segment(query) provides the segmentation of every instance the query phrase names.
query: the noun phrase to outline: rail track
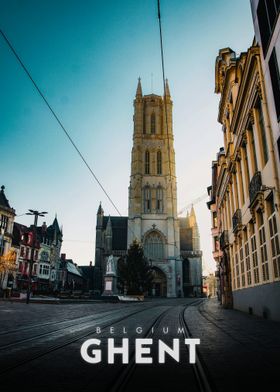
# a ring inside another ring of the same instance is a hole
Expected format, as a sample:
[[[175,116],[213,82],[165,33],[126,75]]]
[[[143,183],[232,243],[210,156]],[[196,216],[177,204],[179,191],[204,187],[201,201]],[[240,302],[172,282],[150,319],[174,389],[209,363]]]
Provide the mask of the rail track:
[[[15,369],[32,362],[33,361],[47,355],[52,353],[58,350],[66,347],[78,341],[88,337],[96,334],[96,332],[91,330],[92,325],[88,325],[89,331],[88,328],[86,333],[78,333],[75,337],[71,336],[67,338],[62,342],[54,344],[50,346],[44,350],[40,350],[24,359],[20,360],[13,364],[5,367],[5,363],[1,365],[0,376],[1,376]],[[148,306],[143,309],[138,310],[122,316],[110,321],[101,323],[99,318],[95,321],[99,321],[98,326],[105,328],[109,327],[113,325],[129,318],[142,312],[149,310],[156,306]],[[13,344],[9,345],[3,346],[2,345],[3,351],[8,350]],[[25,338],[24,340],[18,342],[17,346],[28,341]],[[41,336],[37,335],[33,340],[38,340]],[[43,334],[50,334],[50,331]],[[52,332],[57,333],[57,330]]]
[[[135,351],[131,353],[129,363],[128,365],[123,366],[123,370],[121,370],[118,374],[112,381],[111,386],[107,390],[110,392],[118,392],[129,391],[128,386],[134,375],[137,368],[135,361]],[[209,374],[206,367],[201,358],[201,355],[197,354],[195,364],[188,364],[192,367],[197,387],[198,392],[214,392],[215,388],[213,382],[210,378]],[[184,316],[184,313],[187,307],[195,305],[199,305],[203,300],[196,300],[183,306],[182,310],[179,313],[179,326],[183,328],[184,332],[184,338],[191,338],[190,332]],[[143,338],[147,338],[151,337],[152,333],[159,327],[161,322],[171,309],[167,309],[160,314],[153,322],[143,337]]]

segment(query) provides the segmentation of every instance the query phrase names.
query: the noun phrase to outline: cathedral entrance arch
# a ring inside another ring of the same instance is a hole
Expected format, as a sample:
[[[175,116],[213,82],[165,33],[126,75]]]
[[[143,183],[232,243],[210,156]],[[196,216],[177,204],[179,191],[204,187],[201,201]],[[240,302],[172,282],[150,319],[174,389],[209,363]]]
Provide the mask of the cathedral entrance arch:
[[[159,268],[157,267],[152,267],[152,272],[153,276],[152,287],[149,292],[150,297],[151,296],[160,297],[166,297],[167,295],[167,281],[165,273]]]

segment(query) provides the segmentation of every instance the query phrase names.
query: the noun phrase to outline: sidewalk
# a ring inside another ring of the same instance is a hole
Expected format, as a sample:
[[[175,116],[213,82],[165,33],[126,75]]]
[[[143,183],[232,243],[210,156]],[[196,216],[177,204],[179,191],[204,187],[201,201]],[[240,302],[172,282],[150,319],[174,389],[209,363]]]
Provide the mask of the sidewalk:
[[[234,310],[223,309],[215,299],[208,300],[198,307],[189,307],[184,314],[193,338],[201,338],[201,343],[199,347],[199,352],[213,382],[218,391],[234,392],[246,389],[250,390],[257,385],[257,390],[265,390],[273,386],[279,387],[280,345],[280,323],[263,319]]]

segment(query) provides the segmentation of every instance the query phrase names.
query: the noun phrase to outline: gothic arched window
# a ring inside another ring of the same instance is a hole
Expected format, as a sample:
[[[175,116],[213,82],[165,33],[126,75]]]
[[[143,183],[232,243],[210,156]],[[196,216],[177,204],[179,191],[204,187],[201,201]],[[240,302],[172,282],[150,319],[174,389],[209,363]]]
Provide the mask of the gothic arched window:
[[[146,238],[144,244],[144,253],[147,258],[153,260],[159,260],[163,261],[164,257],[164,244],[163,240],[161,236],[158,232],[154,231],[152,231]]]
[[[158,186],[156,192],[156,209],[157,213],[162,213],[163,211],[163,190],[161,186]]]
[[[144,191],[144,212],[147,213],[151,212],[151,190],[149,186],[145,186]]]
[[[157,174],[160,174],[158,175],[162,174],[162,155],[161,151],[157,151]]]
[[[156,132],[156,119],[154,111],[151,115],[151,134],[155,134]]]
[[[150,155],[149,151],[146,151],[145,154],[145,174],[150,174]]]

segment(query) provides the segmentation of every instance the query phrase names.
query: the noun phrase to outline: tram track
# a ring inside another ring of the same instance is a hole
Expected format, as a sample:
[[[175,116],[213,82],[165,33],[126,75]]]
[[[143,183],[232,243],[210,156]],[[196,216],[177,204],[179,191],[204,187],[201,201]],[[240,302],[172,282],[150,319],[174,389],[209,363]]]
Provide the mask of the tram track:
[[[94,316],[85,316],[68,320],[63,320],[61,321],[43,324],[39,326],[31,328],[33,329],[49,326],[55,326],[60,325],[60,327],[52,331],[48,331],[37,334],[35,336],[29,337],[22,339],[16,340],[10,343],[7,343],[3,345],[0,345],[0,351],[28,342],[36,341],[36,340],[45,336],[51,336],[56,334],[61,331],[65,331],[66,329],[70,329],[74,327],[79,326],[85,325],[89,323],[97,321],[103,318],[107,315],[110,315],[121,312],[118,308],[117,310],[113,310],[100,312]],[[23,331],[18,331],[21,332]]]
[[[11,334],[23,332],[42,327],[49,326],[57,324],[61,324],[66,322],[70,322],[76,320],[82,320],[86,318],[93,317],[91,316],[81,316],[79,317],[75,317],[69,318],[59,321],[52,321],[44,323],[38,323],[30,324],[26,326],[13,329],[5,331],[0,331],[0,339],[2,335],[3,336]],[[111,312],[107,310],[100,310],[102,311],[98,311],[98,314],[109,312]],[[125,305],[121,308],[128,308],[132,305]]]
[[[136,370],[135,351],[133,351],[130,356],[129,362],[118,374],[114,379],[110,386],[107,390],[110,392],[123,392],[128,391],[127,387],[134,374]],[[206,373],[205,368],[202,364],[200,360],[198,359],[194,370],[194,374],[196,379],[199,390],[199,392],[214,392],[214,389],[210,385],[209,381],[209,377]],[[155,330],[159,327],[161,322],[166,315],[173,309],[171,308],[164,311],[155,319],[142,338],[149,338],[153,335]],[[187,307],[192,306],[198,305],[203,301],[199,300],[196,300],[183,306],[183,310],[179,314],[179,324],[184,330],[184,336],[188,339],[190,335],[186,322],[184,318],[184,313]]]
[[[89,336],[96,335],[96,332],[91,330],[87,332],[82,334],[78,334],[78,336],[67,338],[63,342],[52,345],[47,349],[39,351],[31,356],[6,367],[1,366],[0,375],[1,376],[8,373],[13,370],[32,362],[38,359],[54,352],[60,349],[62,349],[72,344]],[[98,326],[105,328],[111,327],[111,326],[127,319],[133,316],[151,309],[157,305],[146,307],[144,309],[138,310],[118,318],[114,320],[111,320],[106,323],[99,323]]]

